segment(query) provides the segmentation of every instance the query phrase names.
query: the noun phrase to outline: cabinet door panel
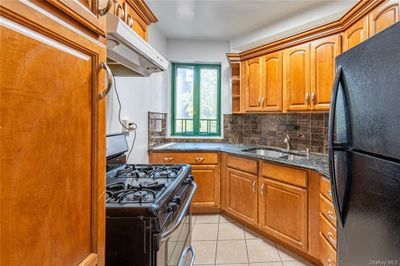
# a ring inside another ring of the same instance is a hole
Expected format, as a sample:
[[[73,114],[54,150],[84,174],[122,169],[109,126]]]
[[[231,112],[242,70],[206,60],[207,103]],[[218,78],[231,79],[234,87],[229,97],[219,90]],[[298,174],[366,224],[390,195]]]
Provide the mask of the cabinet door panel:
[[[107,4],[107,0],[53,0],[47,0],[47,1],[67,14],[90,29],[99,34],[105,36],[106,17],[99,15],[97,10],[104,8]]]
[[[274,181],[268,179],[260,178],[260,208],[259,212],[260,218],[260,226],[263,231],[287,243],[304,251],[307,251],[307,190],[302,188],[297,187],[283,183]]]
[[[196,207],[219,207],[219,197],[220,199],[219,190],[219,174],[217,165],[192,165],[192,173],[197,184],[197,190],[193,199],[192,205]]]
[[[82,36],[76,35],[74,39],[63,42],[57,37],[66,29],[60,27],[57,32],[48,31],[45,36],[37,29],[44,27],[35,25],[35,19],[42,19],[39,14],[31,14],[29,26],[21,24],[26,20],[16,21],[2,18],[1,37],[2,49],[9,52],[2,54],[0,67],[1,85],[1,190],[1,242],[6,244],[1,246],[0,265],[22,265],[39,263],[44,265],[104,265],[104,205],[105,155],[104,100],[98,100],[98,91],[103,89],[103,75],[99,76],[99,61],[105,60],[105,53],[104,49],[93,50],[89,41],[76,43]],[[53,26],[57,25],[48,20],[46,25]]]
[[[399,8],[400,2],[397,0],[388,0],[383,4],[378,7],[370,13],[369,18],[369,37],[370,37],[376,34],[392,25],[398,21],[399,21]]]
[[[347,29],[345,31],[343,35],[343,51],[346,51],[351,48],[364,41],[368,38],[368,17],[366,16],[355,23]]]
[[[242,220],[254,225],[257,225],[257,195],[256,191],[257,185],[257,176],[240,171],[234,169],[228,168],[227,173],[227,208],[229,212],[237,217]]]
[[[262,103],[263,104],[262,109],[264,111],[282,111],[282,92],[283,86],[282,71],[282,52],[276,52],[278,53],[268,54],[262,58],[263,62],[263,66],[262,89],[262,97],[264,97]]]
[[[246,85],[245,92],[246,98],[245,111],[261,111],[260,103],[261,93],[261,69],[260,58],[257,58],[246,61]]]
[[[329,110],[331,93],[335,72],[335,57],[340,54],[340,38],[338,34],[311,42],[311,97],[312,109],[317,110]]]
[[[310,47],[309,42],[305,44],[301,45],[285,50],[285,86],[287,110],[309,110],[310,84]]]

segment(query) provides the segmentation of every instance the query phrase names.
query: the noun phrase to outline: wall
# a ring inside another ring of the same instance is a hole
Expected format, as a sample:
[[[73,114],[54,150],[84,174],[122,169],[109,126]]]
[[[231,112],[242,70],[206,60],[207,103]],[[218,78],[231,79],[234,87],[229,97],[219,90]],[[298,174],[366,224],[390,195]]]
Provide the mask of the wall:
[[[282,20],[244,35],[235,38],[230,41],[230,50],[234,52],[247,50],[271,42],[320,26],[338,19],[356,4],[358,0],[347,0],[345,1],[327,1],[322,5],[290,17],[286,17]]]
[[[148,111],[163,112],[167,112],[167,103],[165,99],[167,98],[167,90],[168,72],[163,72],[154,74],[149,77],[116,77],[116,88],[120,97],[121,103],[121,115],[122,119],[127,119],[131,120],[137,124],[136,139],[129,161],[132,163],[148,163],[147,149],[148,125],[147,121]],[[118,103],[114,86],[113,91],[108,94],[106,101],[106,134],[122,132],[122,127],[118,121]],[[148,42],[161,54],[166,58],[167,42],[164,36],[159,32],[155,26],[151,26],[149,30]],[[129,147],[131,147],[134,137],[134,133],[130,132],[127,136]]]
[[[181,40],[167,39],[167,57],[170,62],[185,63],[221,63],[221,116],[231,113],[230,67],[226,55],[229,50],[229,41],[212,41],[190,40]],[[168,113],[170,113],[171,108],[170,104],[171,102],[171,76],[169,73],[168,80],[168,97],[167,99]]]

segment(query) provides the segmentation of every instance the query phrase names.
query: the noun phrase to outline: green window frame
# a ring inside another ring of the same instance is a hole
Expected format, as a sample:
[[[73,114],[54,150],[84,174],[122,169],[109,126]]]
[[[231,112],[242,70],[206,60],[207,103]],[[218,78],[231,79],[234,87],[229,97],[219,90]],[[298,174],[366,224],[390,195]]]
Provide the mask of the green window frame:
[[[172,86],[171,93],[172,91],[171,100],[171,136],[200,136],[202,137],[221,136],[221,64],[198,64],[176,63],[172,63]],[[193,119],[178,119],[182,130],[177,132],[176,128],[177,124],[176,113],[175,106],[176,108],[176,74],[178,68],[189,68],[193,69]],[[216,119],[200,119],[200,100],[201,94],[200,75],[201,69],[217,69],[217,115]],[[193,132],[186,132],[186,124],[187,120],[193,120]],[[211,123],[216,121],[216,128],[215,132],[210,132]],[[206,123],[207,132],[200,130],[201,123]],[[185,127],[185,130],[182,129]]]

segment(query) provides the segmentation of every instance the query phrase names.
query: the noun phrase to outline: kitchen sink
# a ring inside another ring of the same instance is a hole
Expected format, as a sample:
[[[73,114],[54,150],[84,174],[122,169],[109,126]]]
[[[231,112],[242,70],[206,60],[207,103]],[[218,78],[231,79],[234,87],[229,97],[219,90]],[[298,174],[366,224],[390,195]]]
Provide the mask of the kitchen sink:
[[[254,153],[260,155],[265,156],[290,160],[302,159],[302,158],[306,157],[306,155],[297,153],[283,151],[279,149],[271,148],[252,148],[250,149],[246,149],[241,151],[246,152]]]
[[[279,158],[279,157],[284,155],[284,154],[281,150],[270,148],[251,148],[253,149],[249,149],[243,150],[243,152],[247,152],[254,153],[260,155],[272,157]]]

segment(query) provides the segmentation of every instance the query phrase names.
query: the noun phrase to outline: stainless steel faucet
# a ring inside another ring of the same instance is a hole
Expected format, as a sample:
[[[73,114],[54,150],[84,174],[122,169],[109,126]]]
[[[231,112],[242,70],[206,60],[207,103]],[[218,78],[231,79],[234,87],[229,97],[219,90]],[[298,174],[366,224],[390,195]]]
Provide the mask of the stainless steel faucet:
[[[287,151],[291,151],[292,147],[291,143],[291,139],[289,135],[287,133],[283,132],[282,133],[286,136],[284,140],[283,139],[284,144],[285,142],[287,146],[286,150],[287,148]]]

